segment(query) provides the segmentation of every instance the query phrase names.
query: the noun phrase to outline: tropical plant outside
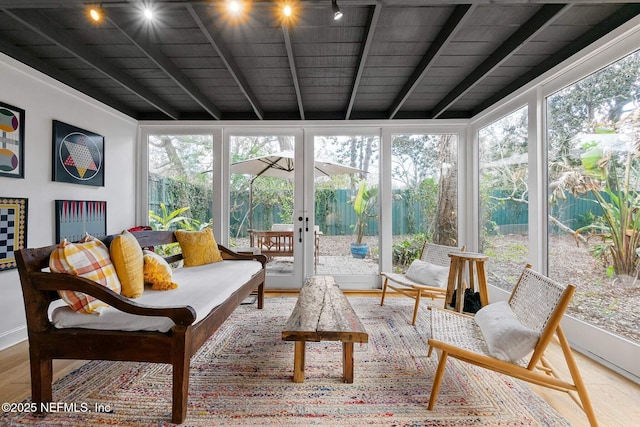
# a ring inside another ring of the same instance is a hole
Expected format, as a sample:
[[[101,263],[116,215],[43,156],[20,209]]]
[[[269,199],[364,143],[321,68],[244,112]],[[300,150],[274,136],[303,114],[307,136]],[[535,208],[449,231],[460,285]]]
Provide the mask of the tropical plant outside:
[[[590,192],[603,212],[590,224],[576,230],[576,234],[586,234],[600,242],[592,244],[589,250],[619,277],[633,276],[638,260],[637,250],[640,245],[640,239],[638,219],[638,210],[640,206],[640,196],[637,191],[640,180],[640,175],[634,160],[639,158],[638,145],[639,141],[623,141],[623,135],[615,134],[615,129],[601,126],[595,128],[593,135],[587,136],[582,148],[585,150],[581,157],[584,173],[581,178],[582,184],[570,188],[576,192]],[[598,140],[600,136],[613,136],[613,139]],[[605,142],[614,140],[615,148]],[[634,117],[638,115],[637,111],[630,116]],[[630,122],[629,116],[624,121]]]
[[[357,216],[357,220],[354,226],[355,238],[355,243],[362,244],[364,234],[370,219],[377,218],[377,188],[375,187],[368,188],[366,181],[361,181],[358,187],[358,191],[352,202],[353,208]]]

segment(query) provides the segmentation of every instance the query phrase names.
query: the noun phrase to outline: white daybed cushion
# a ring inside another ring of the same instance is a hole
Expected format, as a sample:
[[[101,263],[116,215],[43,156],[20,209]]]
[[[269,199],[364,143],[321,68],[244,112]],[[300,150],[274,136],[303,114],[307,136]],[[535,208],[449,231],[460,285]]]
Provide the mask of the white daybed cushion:
[[[507,301],[501,301],[495,303],[489,304],[482,308],[476,313],[474,318],[481,331],[487,345],[490,354],[494,357],[501,360],[512,362],[516,362],[523,358],[533,350],[539,339],[539,333],[521,324],[513,312]]]
[[[152,290],[147,288],[141,296],[135,299],[136,303],[161,307],[190,305],[195,311],[197,316],[194,323],[199,322],[213,309],[224,302],[227,298],[261,269],[261,262],[250,260],[241,260],[237,261],[226,261],[191,267],[185,267],[174,270],[173,280],[180,285],[174,290]],[[158,316],[140,316],[122,312],[110,306],[102,308],[98,314],[87,314],[74,312],[69,306],[50,306],[50,317],[54,326],[58,328],[71,328],[75,327],[105,330],[144,331],[155,331],[166,332],[175,324],[170,318]]]
[[[421,284],[434,287],[444,288],[446,287],[449,273],[449,267],[438,266],[438,265],[417,259],[411,263],[405,275],[410,279]]]

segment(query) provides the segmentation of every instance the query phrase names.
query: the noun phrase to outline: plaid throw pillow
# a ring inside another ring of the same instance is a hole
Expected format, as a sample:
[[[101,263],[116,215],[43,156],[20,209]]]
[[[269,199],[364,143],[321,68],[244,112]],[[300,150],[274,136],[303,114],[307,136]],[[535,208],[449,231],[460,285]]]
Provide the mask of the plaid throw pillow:
[[[52,272],[70,274],[86,278],[95,281],[119,294],[121,290],[121,285],[109,255],[109,249],[100,240],[88,235],[77,243],[70,243],[65,238],[50,255],[49,266]],[[92,313],[98,308],[107,306],[107,304],[91,296],[81,292],[69,291],[58,291],[60,296],[75,312]]]

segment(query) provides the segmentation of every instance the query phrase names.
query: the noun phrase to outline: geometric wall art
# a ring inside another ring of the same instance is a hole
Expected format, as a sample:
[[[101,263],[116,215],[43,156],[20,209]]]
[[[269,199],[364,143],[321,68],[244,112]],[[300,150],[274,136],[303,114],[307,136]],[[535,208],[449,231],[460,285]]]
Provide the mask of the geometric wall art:
[[[0,197],[0,271],[10,269],[16,268],[15,251],[26,247],[27,237],[27,217],[28,199],[24,198],[8,198]]]
[[[89,131],[59,121],[53,120],[53,181],[96,186],[104,186],[104,137]]]
[[[95,237],[101,237],[106,236],[106,201],[55,200],[56,222],[56,243],[60,243],[65,238],[70,242],[76,242],[82,239],[87,233]]]
[[[0,102],[0,176],[5,177],[20,178],[24,178],[24,130],[25,110],[5,104]]]

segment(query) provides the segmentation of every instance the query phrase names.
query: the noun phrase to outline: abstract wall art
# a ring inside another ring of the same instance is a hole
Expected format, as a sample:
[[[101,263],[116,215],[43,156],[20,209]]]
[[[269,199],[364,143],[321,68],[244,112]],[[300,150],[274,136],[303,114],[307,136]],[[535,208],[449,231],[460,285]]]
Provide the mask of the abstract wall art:
[[[88,201],[66,200],[55,200],[56,243],[60,243],[65,238],[72,243],[80,240],[87,233],[97,237],[102,237],[106,235],[106,201]]]
[[[27,237],[27,217],[28,199],[24,198],[20,198],[0,197],[0,271],[10,269],[16,268],[15,251],[26,247]]]
[[[24,178],[24,130],[25,110],[5,104],[0,102],[0,177]]]
[[[59,121],[53,120],[53,181],[96,186],[104,186],[104,137],[89,131]]]

